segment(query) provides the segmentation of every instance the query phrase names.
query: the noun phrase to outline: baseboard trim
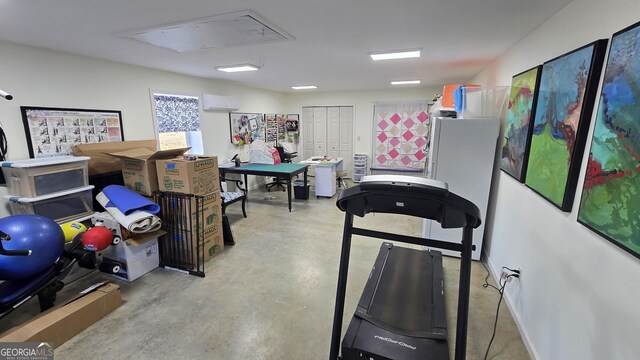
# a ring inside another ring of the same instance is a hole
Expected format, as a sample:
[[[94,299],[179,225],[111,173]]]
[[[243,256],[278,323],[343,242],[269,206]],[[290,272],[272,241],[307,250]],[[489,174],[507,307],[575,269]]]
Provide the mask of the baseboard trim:
[[[503,297],[508,308],[515,322],[521,336],[523,340],[524,344],[532,359],[536,360],[540,360],[540,358],[523,323],[521,318],[519,312],[516,311],[516,308],[512,298],[509,292],[505,292]],[[487,266],[490,272],[494,279],[497,283],[499,278],[499,273],[497,269],[502,267],[496,267],[487,256],[483,256],[483,261]]]

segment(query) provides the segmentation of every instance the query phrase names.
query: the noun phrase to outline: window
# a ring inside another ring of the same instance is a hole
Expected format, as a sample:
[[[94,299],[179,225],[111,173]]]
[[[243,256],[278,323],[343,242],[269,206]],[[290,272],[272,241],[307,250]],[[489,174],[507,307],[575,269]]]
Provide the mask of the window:
[[[199,97],[195,96],[178,95],[159,93],[152,93],[152,100],[158,141],[160,150],[182,147],[191,147],[190,154],[203,154],[203,145],[202,136],[200,128],[200,114]]]

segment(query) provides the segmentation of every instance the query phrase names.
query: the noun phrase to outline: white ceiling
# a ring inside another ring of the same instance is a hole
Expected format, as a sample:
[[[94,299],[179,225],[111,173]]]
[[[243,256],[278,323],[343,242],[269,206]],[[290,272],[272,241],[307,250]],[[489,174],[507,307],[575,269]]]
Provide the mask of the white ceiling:
[[[423,86],[435,86],[467,80],[557,12],[572,0],[265,0],[0,0],[0,39],[12,42],[207,78],[221,78],[260,88],[289,92],[292,85],[316,84],[323,91],[378,89],[388,88],[391,80],[421,79]],[[113,34],[143,28],[222,14],[244,10],[252,10],[294,37],[291,41],[180,53],[119,37]],[[422,58],[374,63],[368,56],[368,52],[423,48]],[[227,74],[215,70],[215,66],[246,63],[256,64],[263,67],[260,71]]]

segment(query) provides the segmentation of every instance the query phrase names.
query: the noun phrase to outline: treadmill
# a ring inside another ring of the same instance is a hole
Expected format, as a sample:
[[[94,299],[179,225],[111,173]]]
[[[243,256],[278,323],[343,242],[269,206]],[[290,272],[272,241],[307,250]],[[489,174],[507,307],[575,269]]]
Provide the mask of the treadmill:
[[[436,248],[461,252],[458,308],[455,350],[455,360],[465,360],[471,270],[472,240],[473,229],[481,224],[479,208],[471,202],[449,191],[446,183],[425,178],[395,175],[372,175],[363,177],[359,185],[344,190],[337,201],[338,208],[345,212],[345,219],[329,360],[364,359],[368,360],[391,359],[417,360],[430,359],[449,360],[444,292],[444,281],[441,252],[431,249]],[[431,250],[418,250],[397,246],[389,242],[383,242],[352,319],[342,341],[341,355],[339,355],[350,252],[351,238],[353,234],[398,242],[427,246]],[[362,217],[371,212],[408,215],[438,221],[443,228],[463,228],[461,243],[455,243],[353,227],[353,215]]]

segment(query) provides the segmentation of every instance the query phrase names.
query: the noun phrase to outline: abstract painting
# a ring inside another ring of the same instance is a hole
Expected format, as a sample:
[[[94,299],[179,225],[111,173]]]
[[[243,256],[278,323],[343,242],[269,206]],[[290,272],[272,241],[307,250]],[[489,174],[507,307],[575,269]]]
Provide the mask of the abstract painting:
[[[613,35],[605,73],[582,193],[578,218],[579,222],[640,259],[640,22]]]
[[[539,84],[541,71],[541,66],[537,66],[514,76],[512,80],[508,106],[507,119],[502,145],[501,158],[500,166],[503,171],[521,182],[524,182],[524,171],[527,165],[529,147],[531,139],[531,129],[533,124],[532,117],[536,104],[537,96],[537,91]]]
[[[544,198],[564,211],[571,211],[591,116],[600,75],[606,49],[607,40],[599,40],[544,63],[542,71],[532,133],[529,160],[526,172],[525,184]]]
[[[248,144],[257,139],[265,139],[265,126],[263,114],[249,113],[229,113],[230,121],[230,126],[231,140],[232,144],[239,146]]]

